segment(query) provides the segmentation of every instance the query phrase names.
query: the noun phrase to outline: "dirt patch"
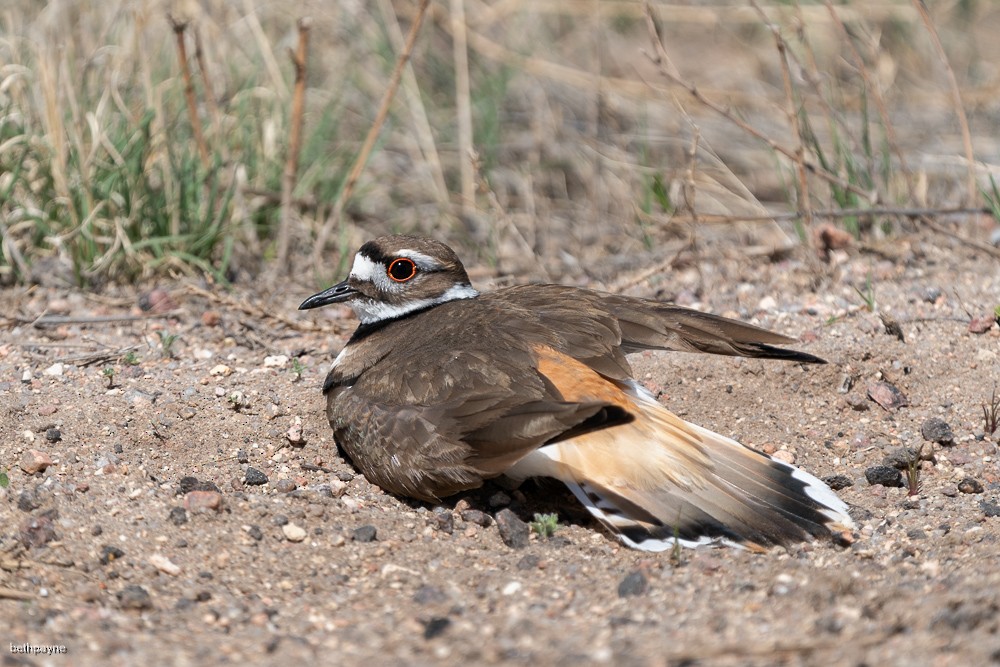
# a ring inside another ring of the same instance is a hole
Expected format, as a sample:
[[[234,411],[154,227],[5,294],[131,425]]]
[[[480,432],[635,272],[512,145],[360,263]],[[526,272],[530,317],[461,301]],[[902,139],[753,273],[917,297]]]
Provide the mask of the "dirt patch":
[[[894,238],[891,251],[837,255],[835,267],[817,271],[801,259],[775,262],[707,259],[632,289],[755,321],[802,338],[801,348],[831,360],[824,368],[678,354],[635,355],[638,376],[681,416],[755,447],[778,452],[821,477],[833,477],[859,523],[858,540],[849,548],[819,543],[757,555],[730,549],[684,551],[680,560],[623,549],[584,514],[558,484],[530,482],[517,491],[492,486],[435,508],[385,495],[340,459],[323,415],[322,377],[355,323],[344,309],[299,314],[293,309],[312,287],[286,287],[279,293],[229,295],[176,285],[143,305],[168,311],[151,318],[137,307],[142,295],[125,290],[100,296],[51,290],[8,290],[2,294],[6,333],[0,348],[0,467],[7,469],[10,485],[0,491],[0,596],[5,664],[272,664],[291,661],[390,664],[531,662],[537,664],[985,664],[1000,661],[1000,600],[997,435],[985,434],[982,407],[1000,378],[1000,329],[969,332],[971,317],[990,314],[1000,298],[1000,275],[993,261],[941,237]],[[523,549],[506,546],[494,517],[505,508],[529,522],[535,512],[558,512],[561,524],[550,539],[532,533]],[[867,469],[884,465],[896,471],[923,442],[919,496],[908,496],[907,488],[868,483]],[[905,406],[882,408],[868,389],[887,382],[905,397]],[[8,653],[24,646],[65,646],[66,656]],[[887,333],[879,313],[895,319],[903,339]],[[864,309],[866,294],[873,294],[877,314]],[[41,313],[66,320],[30,321]]]

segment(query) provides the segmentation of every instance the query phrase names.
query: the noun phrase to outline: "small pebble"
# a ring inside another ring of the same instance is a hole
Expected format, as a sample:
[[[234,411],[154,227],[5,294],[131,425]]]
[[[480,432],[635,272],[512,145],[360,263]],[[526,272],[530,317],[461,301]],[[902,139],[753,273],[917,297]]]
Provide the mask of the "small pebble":
[[[236,454],[236,459],[237,463],[242,464],[246,464],[250,461],[247,452],[243,449],[239,449]]]
[[[511,503],[511,499],[509,495],[503,491],[498,491],[488,499],[488,505],[493,508],[505,507]]]
[[[844,397],[844,401],[853,411],[862,412],[869,410],[870,407],[867,399],[861,393],[852,391],[847,393]]]
[[[41,504],[37,494],[35,492],[25,489],[19,495],[17,505],[18,509],[24,512],[30,512],[38,508]]]
[[[496,515],[496,520],[500,536],[504,543],[510,548],[519,549],[527,546],[529,539],[530,529],[527,523],[520,519],[515,513],[508,509],[502,509]]]
[[[854,483],[852,479],[846,475],[840,474],[832,475],[822,478],[822,479],[833,491],[841,490],[853,486]]]
[[[518,561],[516,568],[522,570],[533,570],[538,568],[540,561],[539,556],[532,554],[527,554]]]
[[[1000,517],[1000,505],[995,501],[981,501],[980,506],[986,517]]]
[[[962,493],[969,494],[979,494],[983,493],[984,489],[983,485],[977,480],[971,477],[966,477],[959,482],[957,486],[958,490]]]
[[[106,565],[118,559],[122,558],[125,554],[123,550],[116,546],[112,545],[104,545],[101,550],[101,553],[99,557],[99,561],[102,565]]]
[[[280,493],[289,493],[295,490],[297,486],[294,480],[285,478],[277,481],[274,486],[275,490]]]
[[[454,530],[454,517],[452,512],[445,508],[441,507],[435,507],[428,523],[437,530],[448,534],[452,534]]]
[[[441,635],[450,626],[451,622],[447,617],[435,617],[425,621],[420,621],[424,626],[423,636],[425,640],[429,640]]]
[[[470,523],[476,524],[483,527],[489,527],[492,523],[492,517],[484,512],[474,509],[467,509],[462,511],[460,515],[463,521]]]
[[[301,527],[293,523],[288,523],[282,526],[282,531],[287,540],[293,542],[301,542],[307,537],[307,531]]]
[[[867,389],[867,395],[881,407],[886,410],[891,412],[910,404],[907,398],[897,387],[887,382],[881,381],[870,384]]]
[[[371,525],[365,525],[357,528],[352,531],[352,537],[354,541],[365,543],[374,541],[377,536],[377,530],[375,526]]]
[[[247,467],[244,479],[245,484],[249,486],[256,486],[263,485],[268,483],[268,477],[261,471],[253,467]]]
[[[921,434],[925,440],[945,445],[953,444],[954,436],[951,426],[943,420],[935,416],[924,421],[921,427]]]
[[[214,491],[193,491],[185,495],[184,504],[184,508],[191,512],[216,511],[220,511],[222,504],[222,497],[221,493]]]
[[[182,507],[176,506],[171,508],[169,515],[169,520],[175,525],[181,525],[188,522],[187,511]]]
[[[60,430],[56,428],[50,428],[46,430],[45,437],[47,441],[52,442],[60,442],[62,435]]]
[[[641,571],[637,570],[625,576],[619,584],[618,589],[618,594],[621,598],[644,595],[648,588],[648,581],[645,575]]]
[[[879,485],[887,487],[901,487],[904,485],[901,472],[897,469],[893,467],[884,465],[870,466],[865,471],[865,477],[870,485]]]
[[[256,525],[250,525],[247,531],[248,535],[254,540],[260,542],[263,538],[263,533],[260,528]]]
[[[147,610],[152,608],[153,606],[151,597],[146,589],[138,585],[129,585],[117,594],[118,599],[120,604],[123,609],[142,610]]]
[[[42,472],[55,462],[51,458],[46,452],[34,449],[30,449],[24,452],[20,461],[19,466],[26,474],[33,474]]]
[[[181,568],[174,563],[167,557],[161,554],[154,554],[149,557],[149,563],[159,571],[172,576],[176,576],[180,574]]]

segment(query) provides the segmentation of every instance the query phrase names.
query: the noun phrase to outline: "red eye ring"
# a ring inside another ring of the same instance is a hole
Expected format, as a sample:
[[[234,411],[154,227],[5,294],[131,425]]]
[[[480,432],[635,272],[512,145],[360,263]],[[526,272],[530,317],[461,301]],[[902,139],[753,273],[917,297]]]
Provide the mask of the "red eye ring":
[[[406,282],[413,278],[417,272],[416,264],[410,258],[396,258],[387,266],[387,273],[390,279],[396,282]]]

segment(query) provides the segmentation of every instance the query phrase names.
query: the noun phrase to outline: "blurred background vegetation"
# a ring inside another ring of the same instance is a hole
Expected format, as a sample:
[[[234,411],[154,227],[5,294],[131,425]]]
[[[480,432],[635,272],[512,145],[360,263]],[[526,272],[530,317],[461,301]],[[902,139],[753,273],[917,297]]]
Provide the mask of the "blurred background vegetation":
[[[928,224],[987,249],[996,224],[1000,113],[1000,5],[989,0],[942,1],[925,10],[918,0],[646,3],[627,0],[432,0],[383,126],[374,120],[418,10],[418,1],[166,0],[7,0],[0,12],[0,283],[70,284],[91,287],[167,274],[199,273],[221,283],[299,272],[318,284],[336,278],[361,240],[388,231],[435,234],[495,273],[564,280],[608,280],[617,273],[725,244],[747,255],[773,256],[805,247],[825,252],[838,246],[836,233],[871,244]],[[282,198],[283,177],[290,150],[298,20],[309,17],[301,150],[293,189]],[[379,137],[349,198],[337,203],[373,123]],[[183,61],[191,77],[195,120],[186,103]]]

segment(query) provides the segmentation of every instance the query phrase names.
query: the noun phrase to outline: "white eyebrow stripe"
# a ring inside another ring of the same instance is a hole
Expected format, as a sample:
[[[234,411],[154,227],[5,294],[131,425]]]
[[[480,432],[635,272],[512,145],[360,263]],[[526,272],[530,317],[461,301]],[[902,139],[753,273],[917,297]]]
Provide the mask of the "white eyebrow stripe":
[[[376,277],[380,272],[376,263],[363,254],[358,253],[355,258],[350,275],[355,278],[361,281],[375,281]]]
[[[439,270],[444,267],[441,263],[432,257],[418,251],[407,249],[402,249],[395,253],[399,256],[411,259],[422,270]]]

